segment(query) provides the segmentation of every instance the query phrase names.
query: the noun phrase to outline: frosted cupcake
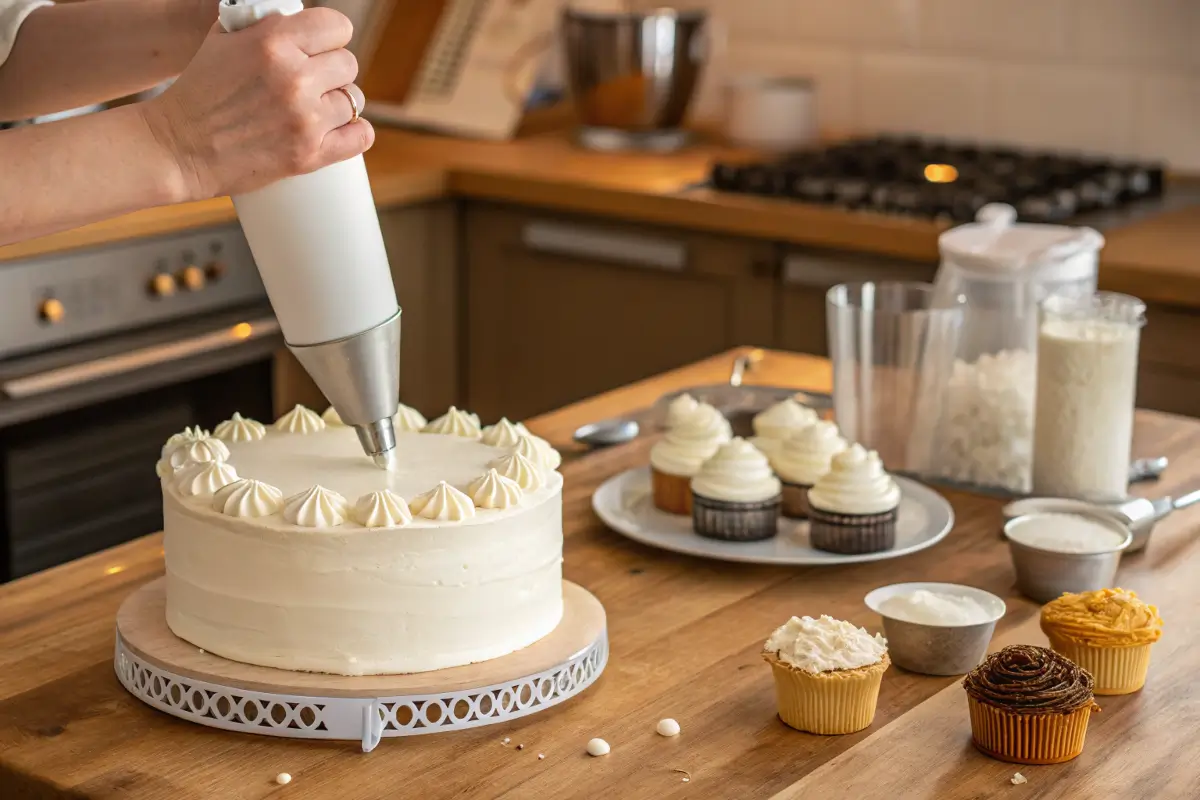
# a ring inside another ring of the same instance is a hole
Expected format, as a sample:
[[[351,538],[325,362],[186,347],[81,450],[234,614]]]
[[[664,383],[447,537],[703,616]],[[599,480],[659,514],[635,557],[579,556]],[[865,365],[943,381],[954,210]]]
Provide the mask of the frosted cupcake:
[[[833,457],[829,472],[820,478],[808,493],[811,545],[818,549],[841,554],[862,554],[891,549],[895,543],[895,532],[901,493],[896,483],[884,470],[876,451],[865,451],[860,445],[854,444]]]
[[[1148,670],[1152,645],[1161,638],[1163,622],[1156,607],[1145,603],[1133,592],[1118,588],[1063,595],[1042,607],[1040,624],[1053,649],[1089,672],[1095,679],[1094,692],[1099,695],[1121,695],[1138,691],[1144,686]]]
[[[781,446],[783,442],[791,436],[819,419],[816,412],[790,397],[771,406],[754,417],[752,422],[755,435],[753,444],[771,457]]]
[[[781,484],[772,472],[766,456],[744,439],[736,437],[721,446],[711,458],[704,462],[696,476],[691,481],[693,525],[696,533],[709,538],[731,541],[753,541],[767,539],[776,535],[780,500]]]
[[[797,432],[784,441],[771,460],[771,464],[782,483],[782,512],[784,516],[800,519],[808,518],[809,510],[807,496],[808,492],[818,480],[830,471],[832,458],[847,447],[847,443],[840,435],[835,423],[819,420]]]
[[[683,393],[672,400],[667,408],[666,427],[669,430],[679,424],[697,409],[700,404],[689,394]]]
[[[700,404],[689,415],[675,425],[651,450],[650,457],[654,502],[656,507],[669,513],[687,515],[692,513],[691,480],[699,471],[702,464],[715,454],[718,448],[732,438],[730,423],[712,405]]]
[[[806,616],[802,618],[793,617],[774,632],[765,644],[763,657],[773,669],[779,717],[787,725],[798,730],[821,735],[846,734],[857,732],[869,726],[874,718],[883,674],[890,664],[886,640],[850,623],[823,616],[817,619]]]

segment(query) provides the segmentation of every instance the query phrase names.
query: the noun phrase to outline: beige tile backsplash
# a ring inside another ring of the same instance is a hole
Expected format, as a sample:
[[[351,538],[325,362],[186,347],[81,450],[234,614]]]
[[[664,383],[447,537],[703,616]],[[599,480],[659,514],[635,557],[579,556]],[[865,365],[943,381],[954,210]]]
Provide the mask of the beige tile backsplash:
[[[1200,172],[1200,0],[698,0],[710,9],[727,43],[716,48],[693,112],[701,119],[720,119],[722,86],[728,77],[745,73],[807,75],[818,83],[821,128],[834,133],[911,132],[1166,159],[1175,168]],[[662,2],[636,0],[639,5],[656,6]]]

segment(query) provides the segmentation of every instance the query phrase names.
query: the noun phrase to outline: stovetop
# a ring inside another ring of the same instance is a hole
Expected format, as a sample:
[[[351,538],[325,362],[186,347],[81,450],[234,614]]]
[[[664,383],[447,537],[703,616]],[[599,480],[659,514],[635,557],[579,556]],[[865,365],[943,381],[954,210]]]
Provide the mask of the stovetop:
[[[1165,191],[1163,164],[895,136],[884,136],[854,140],[800,152],[774,161],[751,163],[714,163],[708,185],[720,191],[795,200],[848,209],[955,222],[970,222],[984,204],[999,202],[1013,205],[1022,221],[1052,223],[1150,205],[1158,210]]]

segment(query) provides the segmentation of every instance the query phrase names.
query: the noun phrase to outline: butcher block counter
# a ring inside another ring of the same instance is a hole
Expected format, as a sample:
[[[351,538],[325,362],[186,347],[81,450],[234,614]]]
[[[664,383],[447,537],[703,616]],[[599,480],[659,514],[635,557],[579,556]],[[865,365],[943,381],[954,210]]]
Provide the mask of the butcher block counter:
[[[944,225],[928,221],[849,212],[788,201],[767,200],[686,187],[705,178],[712,160],[752,157],[701,136],[697,143],[676,154],[603,154],[577,148],[559,116],[552,114],[510,142],[480,142],[378,127],[376,144],[366,157],[375,199],[381,209],[450,197],[501,202],[592,216],[785,243],[857,251],[933,263],[937,260],[936,240]],[[1146,300],[1200,309],[1200,205],[1105,232],[1109,242],[1102,254],[1101,288],[1130,292]],[[228,198],[143,211],[71,231],[0,248],[0,262],[232,221],[236,215]]]
[[[1145,553],[1125,559],[1119,582],[1159,605],[1166,622],[1144,691],[1124,697],[1099,697],[1083,756],[1062,766],[1020,767],[986,758],[971,747],[965,696],[957,678],[922,677],[893,667],[885,673],[877,716],[869,729],[849,736],[823,737],[794,732],[777,720],[771,672],[759,655],[766,635],[792,615],[829,614],[878,631],[881,622],[861,601],[870,588],[905,580],[964,582],[997,593],[1009,604],[992,646],[1018,641],[1043,644],[1035,605],[1015,594],[1008,553],[999,536],[1000,501],[950,492],[957,522],[949,537],[930,549],[901,559],[837,568],[779,568],[704,561],[638,546],[605,528],[590,511],[591,494],[602,480],[647,460],[648,440],[586,455],[570,447],[570,432],[581,423],[645,408],[666,391],[725,379],[733,352],[549,413],[529,425],[564,449],[565,575],[593,592],[607,609],[611,651],[607,669],[594,686],[565,703],[516,721],[459,732],[384,741],[368,755],[357,744],[261,738],[200,727],[153,710],[126,693],[113,674],[113,623],[118,606],[131,591],[163,573],[160,536],[151,536],[0,588],[0,797],[141,798],[427,798],[940,798],[1194,798],[1200,781],[1200,619],[1195,575],[1200,574],[1200,514],[1182,512],[1159,525]],[[1172,463],[1161,482],[1138,492],[1175,494],[1200,482],[1200,423],[1154,413],[1138,414],[1135,455],[1167,454]],[[829,386],[830,367],[820,359],[768,352],[748,381],[820,390]],[[656,721],[666,716],[678,719],[683,733],[669,740],[655,734]],[[591,759],[584,746],[594,736],[608,740],[612,754]],[[282,771],[294,777],[287,787],[273,781]],[[1029,782],[1010,783],[1018,770]]]

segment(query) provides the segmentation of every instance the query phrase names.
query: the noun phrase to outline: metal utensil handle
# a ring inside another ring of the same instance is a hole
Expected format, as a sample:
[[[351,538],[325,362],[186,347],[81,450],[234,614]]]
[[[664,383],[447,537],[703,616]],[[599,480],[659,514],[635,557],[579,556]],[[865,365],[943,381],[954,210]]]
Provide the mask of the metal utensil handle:
[[[745,373],[753,368],[763,358],[763,350],[755,349],[748,353],[738,356],[734,361],[729,380],[729,385],[735,387],[740,387],[743,382]]]
[[[1200,501],[1200,490],[1195,490],[1172,500],[1172,509],[1176,510],[1188,507]]]

